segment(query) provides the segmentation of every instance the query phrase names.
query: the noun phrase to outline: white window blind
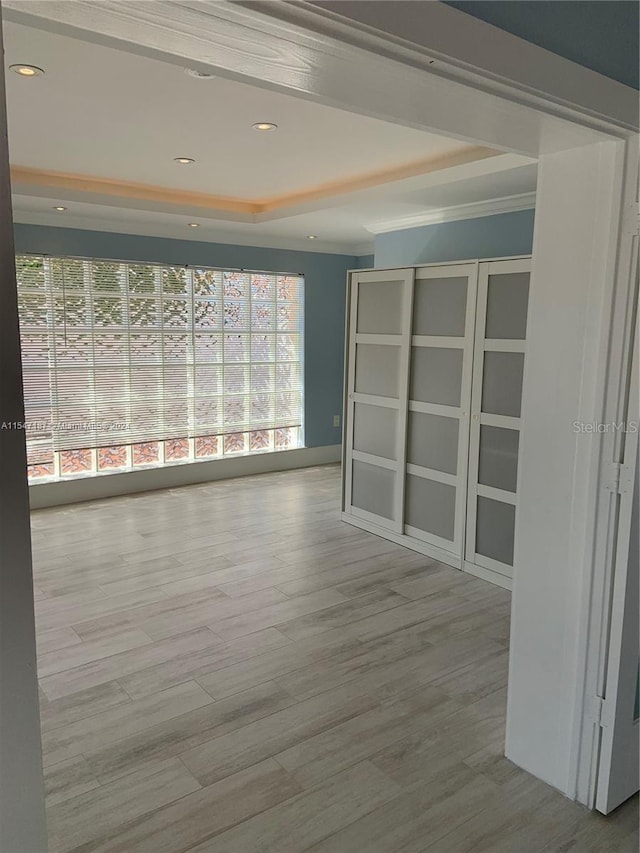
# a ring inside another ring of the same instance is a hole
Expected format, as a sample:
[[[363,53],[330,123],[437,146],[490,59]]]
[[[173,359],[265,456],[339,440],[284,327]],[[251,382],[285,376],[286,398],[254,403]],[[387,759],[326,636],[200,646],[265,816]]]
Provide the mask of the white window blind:
[[[303,422],[303,318],[304,278],[292,275],[19,255],[16,259],[30,479],[57,478],[230,455],[301,447]]]

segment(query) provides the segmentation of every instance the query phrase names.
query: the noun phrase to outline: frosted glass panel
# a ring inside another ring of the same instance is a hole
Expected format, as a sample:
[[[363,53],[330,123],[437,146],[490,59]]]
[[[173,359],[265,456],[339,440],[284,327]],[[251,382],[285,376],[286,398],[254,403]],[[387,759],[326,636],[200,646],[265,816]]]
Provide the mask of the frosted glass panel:
[[[352,505],[361,509],[388,519],[393,519],[393,508],[394,488],[396,475],[394,471],[357,461],[353,461],[352,476]]]
[[[407,475],[406,482],[405,507],[405,524],[438,536],[453,542],[455,517],[455,502],[456,492],[455,487],[424,478],[411,475]]]
[[[513,565],[514,536],[515,520],[515,506],[479,496],[477,500],[476,541],[476,553],[509,565]]]
[[[482,412],[515,417],[520,417],[521,406],[524,354],[508,352],[485,352],[482,394]]]
[[[519,436],[519,431],[485,425],[481,425],[480,430],[479,457],[479,467],[478,482],[485,485],[515,493],[517,484],[517,471]]]
[[[396,446],[398,414],[396,410],[384,407],[355,403],[354,412],[353,449],[359,451],[391,459],[397,459]]]
[[[459,424],[457,419],[437,415],[414,412],[409,412],[408,421],[408,439],[407,462],[413,464],[453,474],[457,473],[458,438]]]
[[[400,347],[381,345],[357,344],[356,349],[355,392],[394,398],[399,398]]]
[[[435,403],[443,405],[460,406],[463,358],[463,349],[427,347],[412,347],[412,354],[410,399],[414,401]]]
[[[414,290],[414,309],[413,334],[422,335],[463,337],[465,333],[465,326],[467,291],[467,278],[463,277],[416,280]]]
[[[517,273],[490,275],[488,282],[488,293],[485,337],[497,339],[524,339],[526,335],[527,316],[530,272],[525,272]]]
[[[371,334],[400,334],[402,330],[402,312],[404,285],[401,281],[386,281],[384,282],[359,282],[358,290],[357,332]]]

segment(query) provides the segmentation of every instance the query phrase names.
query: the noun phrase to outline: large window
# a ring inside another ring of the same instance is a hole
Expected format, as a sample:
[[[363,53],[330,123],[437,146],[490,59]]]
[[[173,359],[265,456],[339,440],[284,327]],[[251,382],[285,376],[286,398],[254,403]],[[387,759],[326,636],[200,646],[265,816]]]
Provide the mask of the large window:
[[[16,258],[25,401],[29,480],[36,482],[200,460],[296,448],[303,445],[303,314],[304,280],[302,276],[27,255]]]

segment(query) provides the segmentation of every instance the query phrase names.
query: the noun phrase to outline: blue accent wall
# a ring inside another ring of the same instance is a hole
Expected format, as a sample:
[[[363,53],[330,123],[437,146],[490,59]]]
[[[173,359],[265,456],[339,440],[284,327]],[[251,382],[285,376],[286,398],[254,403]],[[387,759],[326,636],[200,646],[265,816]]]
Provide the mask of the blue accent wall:
[[[368,269],[374,266],[374,254],[368,255],[356,256],[356,269]]]
[[[311,447],[334,445],[341,442],[341,429],[333,427],[333,415],[343,413],[343,393],[344,319],[347,270],[357,267],[357,256],[319,253],[233,245],[21,224],[14,225],[16,252],[80,256],[184,265],[199,265],[298,273],[305,275],[305,445]]]
[[[531,254],[533,237],[534,210],[527,210],[463,220],[441,223],[378,235],[375,240],[375,267],[381,268],[460,260]]]
[[[640,6],[636,0],[516,0],[443,0],[446,4],[597,72],[634,88],[639,89],[639,14]]]

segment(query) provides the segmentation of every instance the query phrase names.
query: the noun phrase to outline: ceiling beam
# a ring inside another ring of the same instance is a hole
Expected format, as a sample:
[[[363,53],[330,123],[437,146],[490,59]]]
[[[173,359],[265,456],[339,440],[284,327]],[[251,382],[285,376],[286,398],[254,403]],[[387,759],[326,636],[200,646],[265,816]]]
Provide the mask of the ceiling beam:
[[[550,104],[546,113],[522,102],[526,94],[507,103],[504,98],[486,90],[486,80],[472,87],[467,80],[455,79],[455,70],[443,60],[429,66],[430,74],[408,57],[406,49],[388,40],[386,53],[395,52],[394,58],[381,53],[371,35],[358,35],[362,46],[355,46],[337,35],[313,30],[318,16],[314,13],[303,25],[275,19],[289,3],[268,3],[258,11],[236,3],[203,0],[199,2],[171,2],[163,0],[135,3],[41,0],[3,0],[3,15],[9,20],[212,73],[408,127],[445,135],[474,144],[535,157],[542,151],[561,150],[602,138],[592,117],[583,116],[583,128],[550,114]],[[436,4],[424,3],[425,15]]]

